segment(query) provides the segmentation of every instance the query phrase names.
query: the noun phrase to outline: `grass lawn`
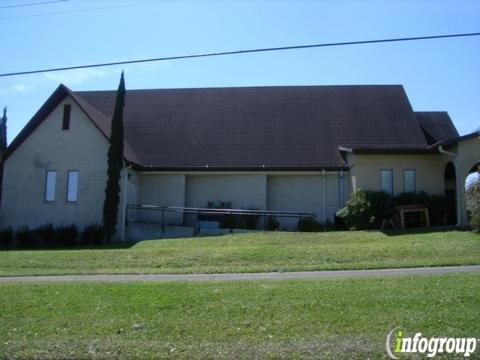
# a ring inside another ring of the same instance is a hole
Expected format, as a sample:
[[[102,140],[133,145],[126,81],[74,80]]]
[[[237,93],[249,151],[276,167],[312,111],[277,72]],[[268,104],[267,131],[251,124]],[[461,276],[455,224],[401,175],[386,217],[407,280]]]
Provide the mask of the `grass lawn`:
[[[480,264],[480,236],[467,232],[454,231],[421,233],[392,233],[388,235],[378,231],[359,231],[355,232],[297,233],[276,232],[255,233],[181,239],[144,241],[136,244],[126,244],[98,247],[89,249],[0,251],[0,275],[77,274],[201,273],[254,272],[354,269],[366,269],[400,267]]]
[[[386,234],[377,231],[367,232],[353,232],[303,233],[272,232],[240,234],[211,237],[146,241],[135,244],[114,245],[87,249],[0,251],[0,276],[15,275],[60,274],[109,274],[122,273],[126,274],[157,273],[212,273],[290,271],[380,268],[480,264],[480,236],[472,233],[455,231],[420,233],[394,233]]]
[[[387,332],[400,325],[409,335],[419,331],[425,336],[479,337],[480,274],[456,274],[454,275],[381,278],[290,281],[278,281],[146,283],[69,283],[35,284],[21,283],[0,285],[1,302],[0,323],[0,358],[46,358],[147,358],[160,357],[183,358],[320,358],[371,359],[386,358],[384,346]],[[476,358],[480,352],[478,348],[471,358]]]

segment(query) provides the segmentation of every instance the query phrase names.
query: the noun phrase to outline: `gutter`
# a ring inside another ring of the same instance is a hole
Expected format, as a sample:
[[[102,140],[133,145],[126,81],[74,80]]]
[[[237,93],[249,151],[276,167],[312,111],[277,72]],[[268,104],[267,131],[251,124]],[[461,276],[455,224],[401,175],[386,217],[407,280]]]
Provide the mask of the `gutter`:
[[[458,164],[458,154],[451,152],[445,150],[441,144],[438,148],[439,152],[446,155],[453,157],[454,162],[455,170],[456,200],[457,223],[456,226],[460,228],[461,222],[461,205],[460,196],[461,198],[459,179],[458,173],[459,169]]]
[[[124,174],[123,195],[123,206],[122,219],[121,240],[123,242],[125,241],[126,223],[127,202],[127,198],[128,178],[128,169],[132,168],[132,165],[129,165],[124,168]]]
[[[326,229],[326,217],[327,219],[326,210],[326,172],[324,168],[322,171],[322,178],[323,196],[323,222],[324,232]]]

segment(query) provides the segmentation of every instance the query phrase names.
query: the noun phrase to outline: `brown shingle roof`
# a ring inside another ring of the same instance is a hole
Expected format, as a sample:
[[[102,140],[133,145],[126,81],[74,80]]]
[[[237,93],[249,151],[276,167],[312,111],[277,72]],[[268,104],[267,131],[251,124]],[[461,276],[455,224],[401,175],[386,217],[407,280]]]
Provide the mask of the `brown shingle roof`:
[[[396,85],[353,85],[349,86],[306,86],[133,90],[127,90],[124,115],[125,129],[125,158],[139,169],[172,170],[296,170],[338,169],[347,167],[340,153],[339,146],[361,152],[392,153],[405,153],[435,151],[430,145],[432,140],[449,138],[458,134],[446,113],[414,113],[402,86]],[[91,91],[73,92],[61,84],[9,146],[6,153],[7,157],[14,151],[58,104],[65,96],[70,95],[83,110],[103,135],[108,138],[116,91]]]
[[[216,88],[144,90],[127,90],[124,116],[126,140],[136,157],[133,162],[144,168],[167,169],[247,169],[300,169],[341,168],[346,166],[338,150],[338,146],[382,149],[409,150],[424,150],[428,145],[402,86],[394,85],[362,86],[296,86],[274,87]],[[115,91],[74,92],[80,98],[84,100],[108,118],[112,115]]]
[[[415,112],[416,115],[421,127],[424,132],[427,142],[431,145],[440,141],[444,141],[449,139],[458,137],[459,135],[456,129],[447,112]]]

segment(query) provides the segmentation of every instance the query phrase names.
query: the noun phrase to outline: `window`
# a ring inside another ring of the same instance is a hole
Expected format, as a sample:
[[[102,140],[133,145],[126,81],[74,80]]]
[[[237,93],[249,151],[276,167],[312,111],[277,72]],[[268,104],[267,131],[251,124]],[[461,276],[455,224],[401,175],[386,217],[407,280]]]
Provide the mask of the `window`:
[[[416,188],[415,171],[414,169],[404,169],[403,172],[403,176],[404,192],[416,192]]]
[[[46,175],[45,196],[45,201],[47,202],[51,202],[55,201],[55,197],[56,179],[56,175],[57,175],[56,171],[47,171]]]
[[[62,128],[64,130],[69,130],[70,126],[71,107],[71,105],[67,104],[68,105],[64,105],[63,119]]]
[[[77,171],[69,171],[68,173],[67,188],[67,202],[76,202],[77,200],[78,186],[78,176],[79,172]]]
[[[381,190],[386,192],[390,194],[393,194],[393,171],[391,170],[381,170],[380,176],[381,180]]]

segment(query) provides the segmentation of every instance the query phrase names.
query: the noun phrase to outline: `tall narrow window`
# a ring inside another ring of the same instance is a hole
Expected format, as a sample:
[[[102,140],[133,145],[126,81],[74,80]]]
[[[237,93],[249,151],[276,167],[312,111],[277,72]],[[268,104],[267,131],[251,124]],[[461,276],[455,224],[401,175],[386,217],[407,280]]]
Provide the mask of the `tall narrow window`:
[[[67,193],[67,201],[70,202],[76,202],[77,200],[78,186],[78,176],[79,172],[77,171],[70,171],[68,172]]]
[[[64,104],[63,118],[62,129],[65,130],[69,130],[70,128],[71,107],[71,105],[70,104],[66,104],[65,106]]]
[[[55,172],[57,171],[47,171],[46,175],[45,194],[45,201],[47,202],[51,202],[55,201],[56,178],[57,173]]]
[[[404,192],[410,193],[412,192],[416,192],[416,188],[415,171],[414,169],[405,169],[404,168],[403,173]]]
[[[381,170],[380,176],[381,184],[381,190],[386,192],[390,194],[393,194],[393,171],[391,170]]]

